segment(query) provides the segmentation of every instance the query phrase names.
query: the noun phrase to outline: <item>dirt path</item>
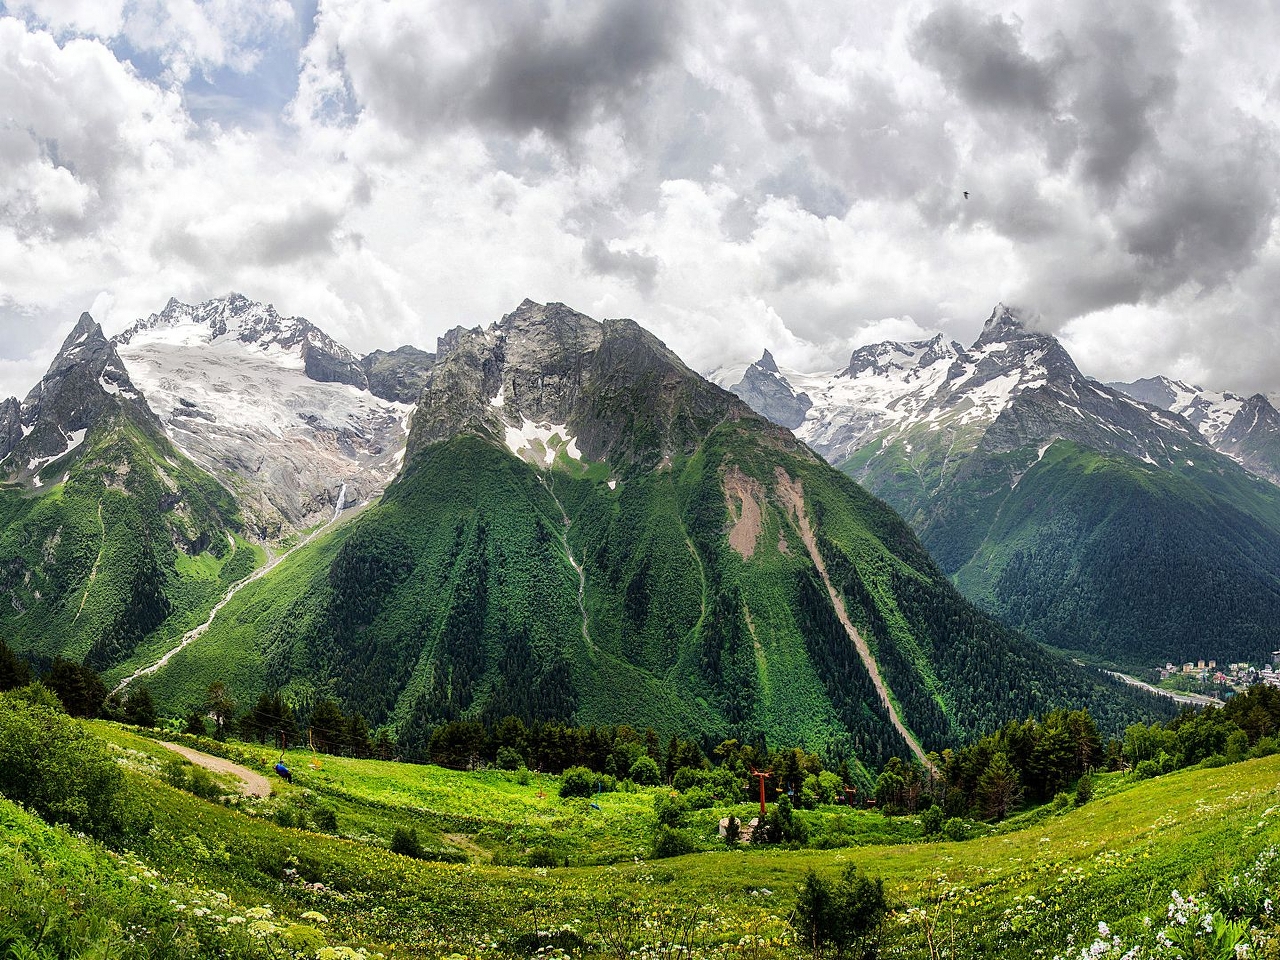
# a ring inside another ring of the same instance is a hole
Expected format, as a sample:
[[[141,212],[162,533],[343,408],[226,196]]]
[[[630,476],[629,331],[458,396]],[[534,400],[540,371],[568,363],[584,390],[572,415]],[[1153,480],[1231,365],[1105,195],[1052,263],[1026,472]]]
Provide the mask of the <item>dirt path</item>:
[[[269,796],[272,788],[269,780],[261,774],[228,760],[208,755],[184,746],[162,741],[157,741],[160,745],[182,756],[192,763],[217,773],[229,774],[241,780],[240,792],[245,796],[261,798]]]
[[[933,769],[921,746],[902,721],[889,696],[889,690],[880,673],[878,665],[867,644],[852,624],[843,599],[834,587],[817,546],[815,537],[807,515],[802,488],[799,481],[793,481],[782,469],[777,468],[778,490],[790,512],[809,555],[825,585],[838,618],[846,633],[852,641],[867,670],[893,725],[926,769]]]
[[[290,556],[338,521],[345,497],[346,487],[343,483],[334,515],[326,522],[312,531],[292,547],[271,559],[248,576],[232,585],[226,594],[214,605],[205,621],[182,635],[177,645],[167,651],[156,662],[141,668],[122,680],[112,692],[119,693],[133,681],[156,672],[166,665],[170,659],[203,635],[216,617],[241,589],[264,577]],[[361,507],[348,511],[348,518],[361,511]]]

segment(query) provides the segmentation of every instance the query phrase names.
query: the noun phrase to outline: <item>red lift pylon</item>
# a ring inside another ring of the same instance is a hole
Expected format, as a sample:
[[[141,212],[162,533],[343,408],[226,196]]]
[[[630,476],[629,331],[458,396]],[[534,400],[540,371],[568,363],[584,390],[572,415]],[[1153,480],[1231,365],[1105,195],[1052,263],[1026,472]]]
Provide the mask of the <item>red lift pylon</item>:
[[[760,814],[762,818],[766,815],[765,792],[765,780],[771,777],[773,772],[772,770],[761,772],[752,767],[751,770],[751,775],[757,778],[759,782],[760,806]]]

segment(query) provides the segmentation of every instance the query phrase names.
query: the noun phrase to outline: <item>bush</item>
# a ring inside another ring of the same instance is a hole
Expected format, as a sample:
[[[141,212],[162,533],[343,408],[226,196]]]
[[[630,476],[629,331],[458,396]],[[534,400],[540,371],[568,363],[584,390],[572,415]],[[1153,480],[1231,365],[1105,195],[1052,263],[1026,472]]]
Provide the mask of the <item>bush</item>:
[[[654,808],[658,823],[664,826],[673,827],[679,827],[683,825],[685,815],[689,808],[685,799],[680,797],[659,796],[654,799]]]
[[[312,820],[317,830],[328,833],[336,833],[338,829],[337,817],[335,811],[328,807],[324,806],[317,806],[312,812]]]
[[[768,813],[763,823],[765,842],[802,845],[808,840],[808,829],[804,821],[795,815],[794,810],[788,797],[782,796],[772,812]]]
[[[927,837],[941,833],[943,827],[944,815],[942,809],[937,806],[931,806],[922,813],[922,824],[923,832]]]
[[[494,764],[498,769],[513,771],[525,766],[525,761],[518,751],[508,746],[503,746],[497,752]]]
[[[697,851],[697,843],[691,834],[686,830],[659,824],[655,837],[652,858],[657,859],[685,855]]]
[[[952,817],[945,821],[942,828],[942,832],[946,839],[953,841],[962,841],[968,839],[970,832],[968,824],[962,819],[957,817]]]
[[[425,852],[419,840],[416,828],[397,826],[394,830],[390,845],[391,852],[421,860],[424,856]]]
[[[559,796],[563,798],[574,797],[590,797],[595,791],[595,784],[598,776],[585,767],[573,767],[564,771],[559,792]]]
[[[1078,778],[1075,794],[1075,804],[1077,807],[1082,806],[1090,801],[1093,796],[1094,786],[1093,775],[1087,771]]]
[[[48,822],[62,823],[99,839],[115,840],[146,830],[146,817],[130,797],[123,774],[100,739],[89,734],[64,713],[36,703],[21,693],[0,694],[0,794],[25,805]]]
[[[657,786],[661,781],[661,775],[656,762],[647,755],[641,755],[631,766],[628,773],[629,779],[638,784],[648,786]]]
[[[798,894],[796,909],[796,926],[800,941],[808,945],[815,957],[823,954],[828,946],[833,948],[836,956],[864,960],[873,960],[878,954],[880,939],[888,907],[882,879],[866,877],[852,864],[847,866],[838,881],[825,880],[812,870],[808,872]]]

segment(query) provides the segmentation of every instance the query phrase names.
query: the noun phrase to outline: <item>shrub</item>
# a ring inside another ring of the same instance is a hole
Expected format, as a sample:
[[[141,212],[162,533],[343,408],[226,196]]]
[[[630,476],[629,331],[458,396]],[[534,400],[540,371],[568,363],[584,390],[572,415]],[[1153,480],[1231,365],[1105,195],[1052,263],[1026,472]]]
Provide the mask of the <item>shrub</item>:
[[[957,817],[953,817],[946,820],[943,825],[942,830],[943,835],[949,840],[954,841],[962,841],[968,839],[970,831],[968,824],[962,819]]]
[[[33,702],[21,694],[0,694],[0,794],[29,807],[46,821],[62,823],[100,839],[115,840],[146,829],[145,817],[130,797],[123,773],[108,752],[105,744],[63,713]]]
[[[513,771],[525,766],[525,761],[518,751],[508,746],[502,746],[497,752],[494,764],[498,769]]]
[[[771,810],[763,821],[765,842],[802,845],[808,840],[808,830],[805,822],[795,815],[794,810],[788,797],[782,796],[772,812]]]
[[[1075,806],[1082,806],[1090,801],[1093,796],[1094,786],[1093,775],[1087,771],[1078,778],[1075,794]]]
[[[687,811],[689,807],[685,799],[680,797],[659,796],[654,799],[654,809],[659,824],[670,827],[678,827],[682,825]]]
[[[424,856],[425,852],[420,842],[416,828],[397,826],[394,830],[390,845],[391,852],[421,860]]]
[[[689,790],[683,797],[689,809],[694,810],[708,809],[718,804],[718,800],[709,789],[702,787],[697,787]]]
[[[329,833],[336,833],[338,829],[337,817],[335,811],[326,806],[317,806],[311,813],[312,820],[317,830]]]
[[[944,815],[942,809],[937,806],[931,806],[922,813],[922,823],[923,833],[927,836],[935,835],[941,832],[943,827]]]
[[[686,830],[659,824],[655,837],[652,858],[657,859],[684,855],[695,852],[697,848],[696,842],[690,833]]]
[[[648,786],[658,785],[661,781],[661,775],[656,762],[647,755],[641,755],[631,766],[628,773],[629,779],[638,784]]]
[[[595,784],[598,776],[585,767],[573,767],[564,771],[559,792],[560,797],[564,798],[573,797],[590,797],[595,791]]]
[[[801,941],[809,946],[815,957],[823,954],[828,947],[833,948],[835,955],[860,960],[873,960],[878,954],[881,935],[888,908],[882,879],[865,876],[852,864],[847,866],[838,881],[830,881],[818,876],[811,868],[798,892],[796,911],[796,928]]]

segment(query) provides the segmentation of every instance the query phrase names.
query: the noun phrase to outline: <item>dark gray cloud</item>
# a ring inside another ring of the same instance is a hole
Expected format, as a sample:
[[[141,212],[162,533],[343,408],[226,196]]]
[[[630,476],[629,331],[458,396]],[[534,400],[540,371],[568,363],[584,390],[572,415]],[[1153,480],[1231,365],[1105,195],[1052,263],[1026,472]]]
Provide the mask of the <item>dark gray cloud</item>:
[[[570,15],[543,0],[517,4],[499,0],[478,0],[436,17],[415,18],[402,11],[379,11],[389,22],[344,40],[336,52],[350,87],[330,94],[331,106],[342,106],[349,115],[367,109],[417,138],[457,124],[471,124],[501,134],[521,135],[538,129],[557,141],[568,142],[576,131],[605,115],[626,112],[628,100],[673,56],[682,21],[676,0],[611,0],[572,8]]]
[[[595,273],[623,278],[634,284],[641,294],[647,297],[651,295],[661,264],[660,258],[633,251],[614,251],[599,237],[591,237],[585,244],[583,254],[586,265]]]
[[[1167,10],[1145,5],[1141,22],[1124,23],[1112,21],[1091,25],[1072,45],[1074,91],[1069,109],[1078,125],[1083,174],[1089,183],[1109,193],[1123,184],[1142,152],[1156,145],[1158,114],[1172,107],[1178,84],[1176,68],[1180,58]]]
[[[1036,59],[1024,50],[1018,26],[997,15],[987,16],[960,3],[947,3],[928,14],[919,25],[912,39],[912,50],[917,59],[936,70],[951,89],[967,103],[980,109],[1023,110],[1038,114],[1052,113],[1056,99],[1056,74],[1061,65]]]
[[[473,109],[478,116],[518,132],[537,129],[563,140],[580,125],[590,120],[597,110],[617,110],[623,98],[669,58],[678,29],[677,6],[665,0],[613,0],[600,8],[582,31],[571,37],[552,33],[545,19],[528,20],[493,51],[488,75],[473,97]]]

